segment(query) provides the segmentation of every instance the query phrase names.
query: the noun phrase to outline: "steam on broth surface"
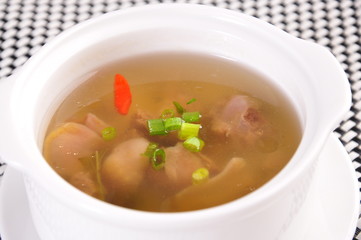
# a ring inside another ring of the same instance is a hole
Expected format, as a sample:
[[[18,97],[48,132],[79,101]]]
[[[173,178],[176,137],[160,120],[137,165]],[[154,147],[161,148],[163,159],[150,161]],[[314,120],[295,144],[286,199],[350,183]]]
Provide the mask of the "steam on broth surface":
[[[169,212],[195,210],[219,205],[241,197],[257,189],[276,175],[287,163],[294,153],[300,141],[301,135],[300,127],[295,113],[282,93],[267,83],[261,78],[233,61],[214,56],[186,53],[161,53],[138,56],[122,60],[100,69],[88,80],[72,92],[64,101],[54,115],[50,124],[44,144],[44,156],[52,168],[71,184],[87,194],[111,203],[133,209],[161,212]],[[129,81],[132,101],[129,110],[126,114],[119,114],[114,105],[114,76],[119,73]],[[159,135],[151,132],[159,126],[152,126],[149,120],[155,120],[164,127],[164,123],[169,129]],[[179,105],[183,108],[185,113],[199,113],[200,119],[190,120],[180,112]],[[198,135],[185,127],[198,127]]]

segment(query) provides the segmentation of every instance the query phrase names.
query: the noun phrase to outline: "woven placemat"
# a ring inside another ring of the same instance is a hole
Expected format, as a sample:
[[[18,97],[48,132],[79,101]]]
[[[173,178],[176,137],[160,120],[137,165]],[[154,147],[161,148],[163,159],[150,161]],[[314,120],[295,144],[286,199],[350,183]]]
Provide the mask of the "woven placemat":
[[[0,80],[11,75],[21,66],[45,43],[61,32],[77,23],[104,13],[125,8],[147,4],[154,4],[176,2],[196,3],[226,8],[245,13],[269,22],[291,34],[306,40],[315,42],[328,48],[336,57],[347,74],[352,87],[353,99],[353,106],[336,132],[348,152],[357,174],[357,178],[361,181],[361,161],[359,157],[360,152],[361,130],[361,0],[332,0],[328,1],[312,0],[188,0],[169,1],[165,0],[22,0],[0,0]],[[355,231],[354,239],[361,240],[361,221],[359,221],[358,227]],[[4,170],[4,166],[0,162],[0,176]]]

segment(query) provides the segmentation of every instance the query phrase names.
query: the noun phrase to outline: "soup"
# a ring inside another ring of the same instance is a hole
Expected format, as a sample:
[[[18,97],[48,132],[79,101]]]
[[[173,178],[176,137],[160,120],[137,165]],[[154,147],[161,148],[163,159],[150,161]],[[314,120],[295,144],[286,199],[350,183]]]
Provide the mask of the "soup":
[[[76,188],[92,196],[110,203],[133,209],[160,212],[175,212],[202,209],[226,203],[251,193],[275,176],[288,162],[296,150],[301,138],[301,131],[296,115],[285,95],[261,77],[229,59],[199,54],[169,52],[137,56],[110,64],[94,73],[65,99],[52,118],[44,143],[44,157],[55,171]]]

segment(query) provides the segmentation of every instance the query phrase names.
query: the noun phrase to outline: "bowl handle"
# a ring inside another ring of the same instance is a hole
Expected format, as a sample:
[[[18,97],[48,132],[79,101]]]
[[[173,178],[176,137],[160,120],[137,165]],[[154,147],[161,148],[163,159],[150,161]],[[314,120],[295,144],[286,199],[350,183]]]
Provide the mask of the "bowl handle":
[[[16,142],[16,138],[12,132],[12,126],[11,121],[12,123],[11,106],[11,93],[13,88],[15,84],[16,77],[17,76],[13,75],[5,79],[0,80],[0,111],[1,115],[0,122],[0,161],[5,163],[14,168],[20,171],[24,172],[25,168],[20,156],[17,156],[20,151],[17,147]]]
[[[298,51],[306,61],[310,73],[315,80],[313,83],[317,93],[318,93],[318,99],[320,106],[322,119],[324,123],[329,123],[333,131],[336,128],[344,118],[351,106],[352,98],[350,84],[346,75],[342,67],[335,57],[327,48],[311,42],[300,40],[297,46],[300,51]]]

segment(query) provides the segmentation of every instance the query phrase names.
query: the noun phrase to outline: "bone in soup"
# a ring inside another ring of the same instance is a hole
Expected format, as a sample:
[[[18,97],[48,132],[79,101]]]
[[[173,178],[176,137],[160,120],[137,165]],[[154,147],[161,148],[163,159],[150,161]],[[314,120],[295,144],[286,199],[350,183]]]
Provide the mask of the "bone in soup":
[[[286,97],[275,87],[269,84],[263,78],[231,60],[215,56],[186,53],[159,53],[138,56],[122,60],[100,69],[66,98],[55,113],[48,128],[43,149],[44,157],[55,171],[72,185],[87,194],[110,203],[129,208],[148,211],[163,212],[175,212],[202,209],[226,203],[248,194],[260,187],[272,178],[287,164],[296,150],[301,138],[300,126],[295,112]]]

